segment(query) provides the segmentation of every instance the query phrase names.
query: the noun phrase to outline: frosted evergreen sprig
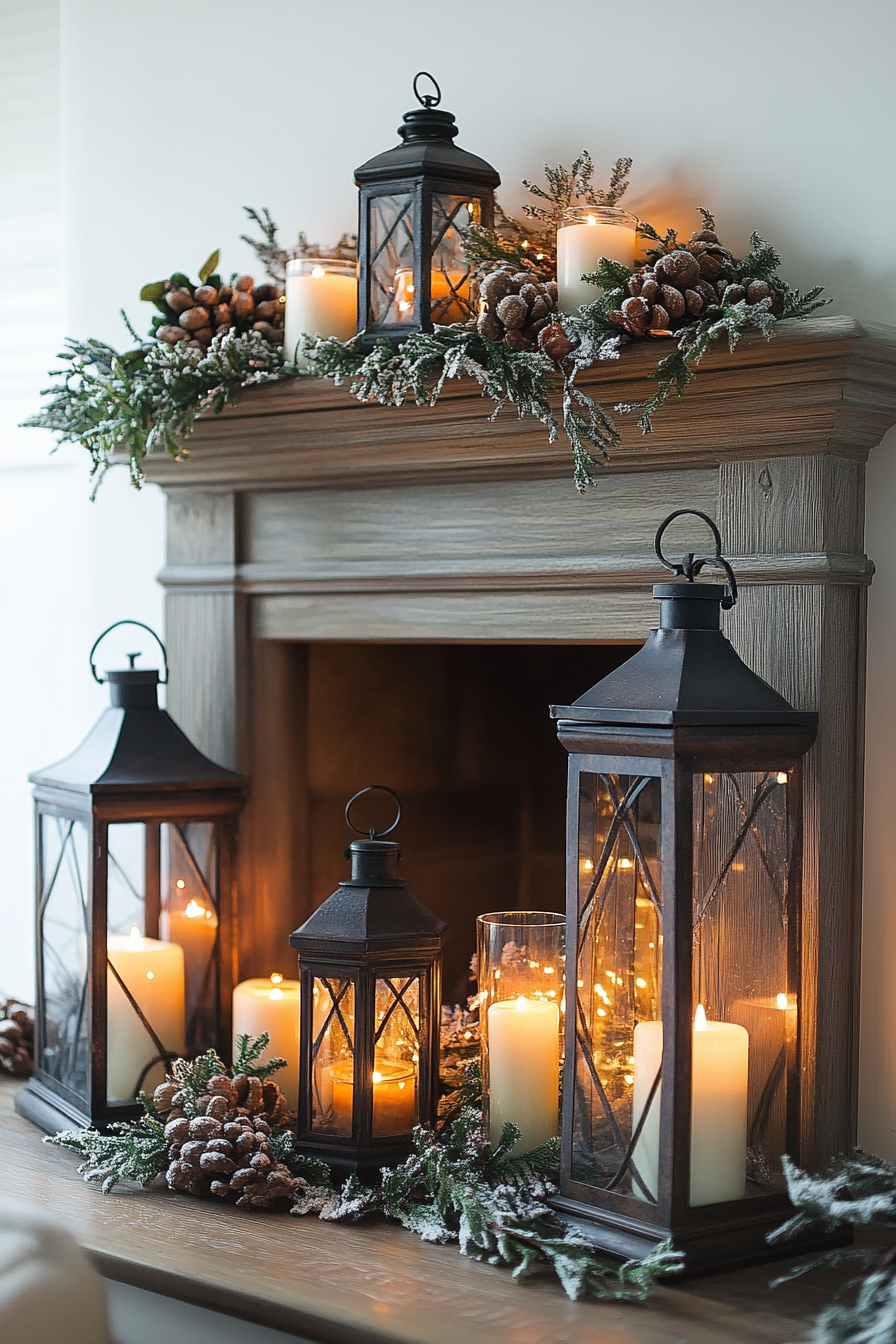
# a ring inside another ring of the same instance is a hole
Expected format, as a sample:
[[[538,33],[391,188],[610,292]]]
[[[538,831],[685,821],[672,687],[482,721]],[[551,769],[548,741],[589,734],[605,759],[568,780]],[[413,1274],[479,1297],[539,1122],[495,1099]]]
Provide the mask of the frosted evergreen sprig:
[[[354,1221],[374,1213],[393,1219],[428,1242],[456,1243],[465,1256],[510,1269],[514,1279],[553,1272],[572,1300],[588,1295],[620,1301],[642,1301],[661,1277],[681,1271],[684,1257],[665,1242],[644,1260],[620,1263],[598,1253],[585,1236],[562,1220],[546,1202],[555,1189],[552,1180],[558,1171],[559,1143],[556,1138],[517,1158],[510,1152],[521,1133],[513,1124],[505,1124],[499,1144],[492,1146],[483,1127],[480,1106],[471,1103],[439,1135],[418,1126],[414,1134],[414,1152],[402,1166],[383,1170],[379,1184],[366,1186],[352,1176],[337,1190],[308,1185],[301,1189],[291,1210],[297,1217],[315,1213],[324,1221]]]
[[[782,1159],[789,1197],[797,1212],[767,1239],[777,1246],[796,1236],[811,1231],[831,1232],[845,1226],[896,1229],[896,1165],[857,1149],[851,1156],[838,1158],[825,1175],[814,1175],[800,1170],[786,1156]],[[822,1311],[814,1322],[807,1344],[893,1344],[896,1339],[896,1239],[889,1237],[883,1246],[838,1248],[812,1257],[775,1280],[773,1287],[819,1268],[831,1269],[852,1263],[860,1272],[848,1282],[836,1301]]]

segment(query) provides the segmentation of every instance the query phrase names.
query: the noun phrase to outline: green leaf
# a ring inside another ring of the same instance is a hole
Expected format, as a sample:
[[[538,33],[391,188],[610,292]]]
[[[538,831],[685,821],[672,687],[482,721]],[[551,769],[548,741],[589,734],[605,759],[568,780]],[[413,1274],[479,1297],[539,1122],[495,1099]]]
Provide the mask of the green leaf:
[[[194,287],[186,274],[179,272],[175,272],[169,278],[169,282],[173,288],[187,288],[192,293]]]
[[[216,269],[220,258],[220,249],[216,249],[206,260],[198,272],[200,281],[204,284]]]
[[[159,281],[144,285],[141,289],[139,296],[141,300],[155,303],[164,298],[166,291],[166,281]]]

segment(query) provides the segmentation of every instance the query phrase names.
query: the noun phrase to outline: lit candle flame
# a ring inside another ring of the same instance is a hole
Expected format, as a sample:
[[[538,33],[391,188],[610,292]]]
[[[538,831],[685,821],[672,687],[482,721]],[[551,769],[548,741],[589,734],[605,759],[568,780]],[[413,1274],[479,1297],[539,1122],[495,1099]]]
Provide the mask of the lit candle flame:
[[[526,1011],[528,1007],[528,1002],[525,996],[519,996],[516,1001],[516,1007],[517,1011]]]
[[[776,1006],[780,1009],[787,1009],[788,1005],[788,998],[787,994],[782,992],[777,994],[776,999]]]
[[[708,1029],[705,1011],[702,1004],[698,1004],[695,1012],[694,1023],[694,1031],[707,1031]]]
[[[323,278],[326,273],[323,267],[316,266],[312,269],[311,274],[312,278]]]
[[[184,913],[185,917],[192,919],[204,917],[207,909],[194,899],[192,899],[185,908]]]
[[[380,1083],[383,1076],[381,1072],[375,1071],[372,1074],[372,1080],[374,1084]]]
[[[272,984],[277,985],[281,984],[283,980],[283,975],[279,973],[272,973],[270,977]]]
[[[786,772],[781,771],[777,773],[776,780],[777,784],[786,784],[788,781],[788,776]]]
[[[589,214],[587,218],[587,222],[589,226],[596,226],[597,220],[595,216]]]
[[[178,889],[181,890],[185,889],[186,882],[182,879],[177,879],[175,884]]]
[[[632,860],[628,858],[621,858],[618,862],[619,869],[627,870],[632,868],[634,866]]]
[[[137,945],[141,940],[142,936],[137,926],[132,926],[130,933],[130,942]]]

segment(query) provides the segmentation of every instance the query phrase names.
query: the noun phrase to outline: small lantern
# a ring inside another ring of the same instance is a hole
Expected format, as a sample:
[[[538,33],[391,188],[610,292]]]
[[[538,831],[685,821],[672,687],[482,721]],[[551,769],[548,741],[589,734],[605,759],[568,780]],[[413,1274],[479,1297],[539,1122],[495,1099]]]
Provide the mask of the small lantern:
[[[498,173],[486,161],[453,145],[458,130],[452,113],[438,110],[441,94],[434,77],[422,72],[414,79],[414,93],[422,107],[405,114],[398,132],[403,143],[371,159],[356,170],[355,180],[360,189],[358,327],[369,346],[382,337],[396,343],[416,331],[431,331],[434,325],[463,321],[474,315],[469,288],[469,266],[463,254],[462,231],[475,223],[491,228],[494,221],[494,189],[501,183]],[[418,93],[420,78],[431,79],[436,95]]]
[[[669,1236],[694,1270],[767,1257],[766,1234],[787,1215],[781,1154],[801,1161],[800,1078],[812,1073],[800,1027],[803,1005],[800,953],[801,759],[816,739],[817,714],[797,711],[746,666],[720,632],[720,610],[737,602],[737,587],[714,524],[701,512],[681,509],[665,520],[656,536],[657,557],[679,578],[653,587],[661,605],[660,624],[639,652],[571,705],[551,707],[569,760],[567,922],[568,1004],[559,1207],[586,1219],[595,1243],[626,1256],[642,1254]],[[662,555],[662,533],[679,514],[694,514],[710,526],[716,553],[672,564]],[[695,581],[707,565],[724,570],[728,585]]]
[[[289,939],[298,954],[301,990],[298,1137],[302,1150],[323,1159],[340,1172],[358,1171],[363,1175],[405,1159],[411,1151],[413,1126],[435,1122],[438,1092],[441,956],[446,924],[421,904],[398,874],[399,844],[385,839],[397,826],[402,811],[396,794],[380,785],[356,793],[345,809],[349,827],[368,839],[352,841],[344,857],[351,857],[352,875]],[[374,791],[385,792],[395,800],[399,811],[393,824],[382,832],[358,830],[351,822],[351,809],[356,800]]]
[[[89,658],[94,679],[110,683],[111,704],[73,755],[31,776],[36,804],[37,872],[37,989],[35,1073],[15,1101],[18,1110],[48,1130],[131,1118],[141,1112],[136,1095],[162,1081],[170,1058],[228,1047],[231,992],[235,820],[243,804],[246,779],[204,758],[157,702],[158,671],[134,668],[140,653],[128,654],[130,668],[98,676],[93,658],[98,645],[113,626],[95,642]],[[151,630],[161,649],[167,683],[166,651]]]

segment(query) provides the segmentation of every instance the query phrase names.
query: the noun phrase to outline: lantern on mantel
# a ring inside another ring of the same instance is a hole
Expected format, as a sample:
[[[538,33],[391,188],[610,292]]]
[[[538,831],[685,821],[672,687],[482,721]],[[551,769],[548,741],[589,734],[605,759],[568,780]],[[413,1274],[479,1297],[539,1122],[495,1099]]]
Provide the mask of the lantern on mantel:
[[[800,960],[801,759],[816,739],[817,714],[796,710],[744,664],[720,630],[720,611],[736,604],[737,586],[714,523],[697,510],[678,510],[665,520],[656,535],[656,554],[677,579],[653,586],[661,621],[639,653],[570,705],[551,708],[569,758],[567,920],[567,1025],[559,1207],[582,1218],[596,1244],[625,1256],[640,1255],[670,1236],[695,1270],[769,1256],[765,1235],[787,1215],[781,1154],[801,1160],[800,1081],[811,1069],[801,1028],[806,999]],[[671,564],[662,553],[662,537],[671,520],[691,513],[712,528],[715,552]],[[728,584],[697,581],[707,566],[723,570]]]
[[[231,991],[235,825],[248,781],[202,756],[158,703],[159,670],[135,668],[139,652],[127,655],[130,667],[98,676],[93,658],[100,641],[119,625],[141,626],[159,643],[167,682],[167,658],[159,637],[140,622],[122,621],[102,633],[90,653],[93,678],[110,685],[111,703],[80,747],[69,757],[30,776],[36,804],[37,874],[37,992],[35,1072],[16,1100],[17,1109],[48,1130],[127,1119],[142,1113],[136,1095],[163,1080],[170,1058],[229,1047]]]
[[[434,78],[422,71],[414,80],[414,93],[422,107],[405,114],[398,132],[403,143],[365,162],[354,175],[360,189],[358,327],[365,343],[372,346],[378,338],[398,342],[416,331],[431,331],[434,325],[462,321],[473,315],[469,287],[469,267],[463,252],[461,232],[472,224],[494,226],[494,190],[501,183],[497,171],[484,160],[453,145],[458,129],[452,113],[437,109],[442,96]],[[436,94],[422,94],[417,90],[421,79],[431,80]]]
[[[420,903],[398,872],[400,845],[385,838],[395,830],[402,812],[397,796],[385,786],[372,786],[357,793],[346,806],[346,822],[365,839],[352,841],[344,856],[352,860],[351,874],[289,939],[298,956],[301,991],[298,1139],[302,1151],[323,1159],[340,1172],[368,1175],[383,1166],[403,1161],[410,1153],[413,1126],[434,1123],[437,1107],[442,946],[447,925]],[[359,830],[351,822],[351,806],[370,792],[386,792],[397,804],[397,818],[385,831]]]

